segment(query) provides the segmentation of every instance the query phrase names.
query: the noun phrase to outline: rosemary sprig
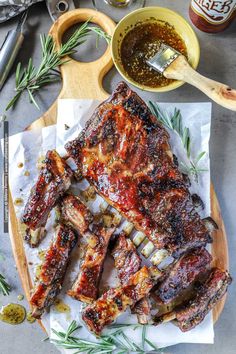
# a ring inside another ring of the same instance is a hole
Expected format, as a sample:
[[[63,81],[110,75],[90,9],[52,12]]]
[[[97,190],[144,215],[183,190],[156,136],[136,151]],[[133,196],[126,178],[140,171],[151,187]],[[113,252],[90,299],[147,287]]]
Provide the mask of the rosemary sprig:
[[[206,153],[205,151],[199,153],[196,159],[193,160],[195,161],[190,160],[189,163],[189,165],[184,164],[186,163],[181,162],[181,166],[182,165],[185,172],[189,174],[193,175],[194,179],[198,182],[199,173],[208,171],[209,170],[199,167],[199,163],[202,158],[203,158]]]
[[[183,127],[182,117],[181,113],[179,109],[175,108],[173,114],[170,114],[161,109],[156,103],[149,101],[149,107],[153,115],[155,115],[160,122],[167,128],[174,131],[180,138],[184,148],[186,152],[187,157],[189,161],[189,164],[185,164],[181,162],[181,164],[185,173],[192,175],[194,179],[198,182],[199,174],[208,170],[199,167],[199,163],[205,155],[207,153],[204,151],[200,152],[194,160],[191,155],[191,140],[190,131],[188,127]]]
[[[0,274],[0,290],[4,296],[9,295],[10,291],[11,291],[11,287],[10,286],[6,281],[5,277],[4,276]]]
[[[90,19],[86,22],[76,31],[74,33],[65,44],[62,45],[57,52],[56,47],[52,37],[49,35],[41,35],[40,37],[42,52],[42,61],[37,69],[30,58],[27,67],[23,69],[20,62],[17,66],[15,77],[15,87],[16,95],[11,100],[5,109],[7,110],[14,106],[24,91],[27,91],[30,100],[39,110],[39,107],[34,97],[35,93],[41,88],[46,85],[54,82],[60,79],[60,73],[56,68],[70,60],[64,57],[76,52],[75,48],[85,42],[87,37],[91,32],[95,32],[97,36],[105,39],[108,44],[110,41],[111,37],[100,28],[89,26]]]
[[[143,354],[147,353],[147,348],[145,348],[145,343],[149,345],[156,352],[161,352],[157,347],[146,338],[146,327],[142,332],[142,348],[134,342],[126,335],[122,329],[118,329],[106,335],[101,336],[97,342],[90,341],[74,336],[73,333],[81,327],[77,325],[76,321],[72,321],[68,328],[66,332],[62,332],[52,329],[52,332],[56,335],[57,339],[51,337],[51,342],[61,348],[77,350],[76,354],[77,353],[98,354],[113,353],[122,354],[134,352],[138,353]]]

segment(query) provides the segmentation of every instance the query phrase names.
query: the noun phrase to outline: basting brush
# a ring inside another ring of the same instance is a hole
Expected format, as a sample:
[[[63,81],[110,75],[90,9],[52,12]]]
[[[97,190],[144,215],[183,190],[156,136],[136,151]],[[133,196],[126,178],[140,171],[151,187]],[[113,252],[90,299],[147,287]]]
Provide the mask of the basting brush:
[[[220,105],[226,108],[236,111],[236,91],[228,86],[218,82],[205,77],[200,74],[193,69],[189,64],[185,56],[166,44],[162,43],[157,53],[151,58],[147,60],[147,64],[160,73],[169,79],[173,79],[183,81],[188,83],[197,88],[207,95],[207,96]]]

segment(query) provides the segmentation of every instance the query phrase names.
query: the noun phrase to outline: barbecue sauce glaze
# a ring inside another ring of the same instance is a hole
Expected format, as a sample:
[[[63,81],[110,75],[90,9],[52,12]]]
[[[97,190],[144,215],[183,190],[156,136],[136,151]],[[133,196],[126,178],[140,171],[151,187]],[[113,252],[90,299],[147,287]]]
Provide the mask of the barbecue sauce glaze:
[[[183,40],[170,24],[158,21],[160,22],[150,22],[138,24],[126,34],[121,44],[121,52],[120,54],[123,67],[126,72],[129,76],[131,78],[139,84],[154,88],[166,86],[175,81],[166,78],[161,74],[151,68],[146,62],[146,60],[154,56],[158,51],[160,43],[164,43],[179,51],[183,55],[187,56],[187,52],[185,44]]]

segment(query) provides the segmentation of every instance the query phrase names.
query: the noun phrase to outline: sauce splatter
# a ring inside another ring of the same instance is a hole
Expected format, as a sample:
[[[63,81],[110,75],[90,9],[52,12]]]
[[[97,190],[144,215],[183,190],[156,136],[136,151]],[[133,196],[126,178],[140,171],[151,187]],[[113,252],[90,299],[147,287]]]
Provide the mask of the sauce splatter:
[[[42,262],[45,258],[46,250],[39,250],[38,253],[38,257]]]
[[[25,320],[26,314],[25,308],[22,305],[11,303],[3,307],[0,313],[0,320],[9,324],[16,325],[20,324],[21,323]]]
[[[37,319],[32,316],[32,312],[28,312],[26,316],[26,320],[30,323],[34,323],[36,320]]]
[[[62,299],[57,298],[54,303],[54,307],[57,312],[62,313],[69,313],[71,311],[69,305],[68,305],[61,300]]]
[[[17,297],[18,300],[21,301],[24,299],[24,295],[23,294],[19,294]]]
[[[15,198],[14,205],[19,206],[21,206],[23,203],[23,199],[21,198]]]
[[[179,51],[183,55],[187,56],[187,52],[185,44],[182,39],[171,25],[165,22],[157,21],[153,22],[150,21],[138,24],[126,34],[121,44],[121,50],[120,54],[123,67],[127,74],[136,82],[142,85],[155,88],[156,87],[162,87],[168,85],[175,80],[168,79],[151,68],[150,66],[145,62],[156,54],[159,48],[161,43],[164,43]]]

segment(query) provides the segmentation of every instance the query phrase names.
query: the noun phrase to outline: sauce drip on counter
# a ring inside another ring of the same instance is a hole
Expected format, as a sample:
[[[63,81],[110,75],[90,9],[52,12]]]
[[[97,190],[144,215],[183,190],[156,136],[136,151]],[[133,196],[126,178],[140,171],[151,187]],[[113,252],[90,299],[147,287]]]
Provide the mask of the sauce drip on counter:
[[[0,320],[9,324],[16,325],[17,325],[23,322],[26,316],[26,312],[24,307],[23,306],[18,304],[11,303],[3,307],[0,313]]]
[[[32,311],[28,312],[26,318],[28,322],[32,324],[32,322],[33,324],[36,320],[37,319],[32,316],[32,312],[30,312]]]
[[[123,67],[127,74],[135,81],[139,84],[154,88],[157,87],[162,87],[168,85],[174,81],[166,78],[147,65],[146,60],[154,56],[157,52],[160,46],[160,43],[164,43],[179,51],[183,55],[187,56],[187,52],[185,44],[182,39],[170,24],[163,22],[148,22],[146,23],[138,24],[126,34],[121,44],[121,52],[120,54]]]

